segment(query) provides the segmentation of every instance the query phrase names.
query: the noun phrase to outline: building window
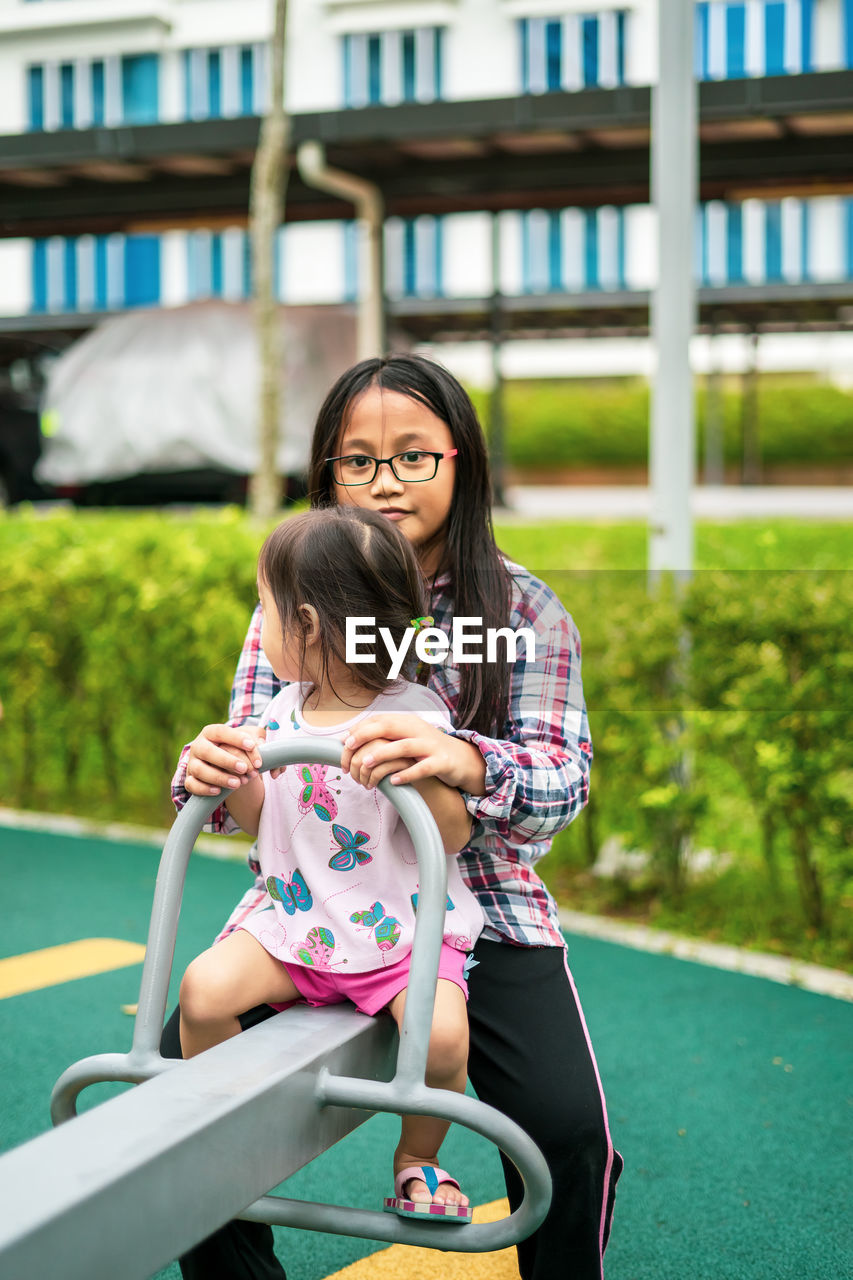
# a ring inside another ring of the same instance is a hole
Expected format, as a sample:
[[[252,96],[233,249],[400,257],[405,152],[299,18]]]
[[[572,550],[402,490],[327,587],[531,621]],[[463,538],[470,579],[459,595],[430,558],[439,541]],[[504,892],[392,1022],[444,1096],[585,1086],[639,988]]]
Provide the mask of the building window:
[[[521,214],[521,288],[523,293],[613,291],[625,288],[625,210],[610,206],[595,209],[531,210]]]
[[[183,52],[184,114],[186,119],[195,120],[253,115],[262,113],[265,103],[265,48],[259,45],[188,49]]]
[[[30,131],[40,131],[44,129],[44,69],[40,66],[31,66],[27,68],[28,120]]]
[[[404,102],[429,102],[442,99],[443,93],[443,28],[429,27],[414,30],[346,35],[342,37],[342,53],[343,107],[352,108],[381,104],[392,105]]]
[[[698,212],[699,244],[699,283],[708,288],[747,283],[799,283],[811,279],[809,243],[811,212],[810,201],[792,197],[774,201],[751,200],[734,204],[714,200],[701,205]]]
[[[588,87],[613,87],[625,83],[625,37],[626,15],[624,11],[609,10],[599,14],[571,14],[560,17],[524,18],[518,20],[521,89],[523,93],[541,93],[562,90],[576,90]]]
[[[160,239],[154,235],[127,235],[119,234],[52,238],[32,241],[31,273],[32,307],[33,312],[88,312],[129,307],[155,305],[160,302]]]
[[[156,54],[124,56],[121,61],[122,87],[122,114],[125,123],[143,124],[156,122],[159,117],[159,61]]]
[[[444,222],[442,216],[422,215],[414,218],[388,218],[385,225],[385,259],[386,291],[391,298],[430,298],[444,296]],[[346,285],[349,290],[357,281],[356,259],[357,243],[354,234],[345,239],[345,263]],[[347,265],[347,253],[351,259]]]
[[[697,77],[703,80],[811,72],[815,9],[814,0],[744,0],[699,0],[696,9],[695,39],[696,43],[695,65]]]
[[[30,130],[55,130],[106,125],[155,123],[159,118],[159,58],[155,53],[61,63],[47,63],[30,66],[27,70],[27,116]]]

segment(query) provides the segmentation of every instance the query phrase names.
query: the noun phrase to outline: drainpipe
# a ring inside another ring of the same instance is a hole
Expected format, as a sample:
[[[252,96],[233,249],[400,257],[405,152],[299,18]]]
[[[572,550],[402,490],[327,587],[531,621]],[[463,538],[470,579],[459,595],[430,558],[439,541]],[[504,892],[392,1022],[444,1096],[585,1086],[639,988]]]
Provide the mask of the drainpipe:
[[[357,354],[359,360],[382,355],[385,351],[383,233],[384,205],[380,189],[371,182],[327,165],[324,146],[318,142],[304,142],[297,150],[297,165],[301,178],[307,185],[328,192],[352,203],[355,207],[359,237],[359,287],[357,330]]]

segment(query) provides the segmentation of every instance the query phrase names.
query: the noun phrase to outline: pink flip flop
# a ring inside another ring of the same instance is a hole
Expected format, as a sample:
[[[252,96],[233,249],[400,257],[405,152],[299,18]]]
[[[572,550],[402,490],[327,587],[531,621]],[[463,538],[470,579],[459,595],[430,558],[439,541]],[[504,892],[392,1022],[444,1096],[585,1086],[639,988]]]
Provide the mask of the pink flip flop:
[[[429,1194],[433,1195],[440,1184],[447,1183],[461,1190],[459,1183],[444,1170],[430,1166],[413,1166],[400,1170],[395,1179],[395,1196],[384,1200],[383,1210],[407,1217],[426,1217],[433,1220],[441,1220],[461,1225],[470,1223],[472,1219],[471,1205],[444,1204],[426,1201],[414,1201],[406,1199],[402,1193],[407,1182],[414,1177],[425,1181]]]

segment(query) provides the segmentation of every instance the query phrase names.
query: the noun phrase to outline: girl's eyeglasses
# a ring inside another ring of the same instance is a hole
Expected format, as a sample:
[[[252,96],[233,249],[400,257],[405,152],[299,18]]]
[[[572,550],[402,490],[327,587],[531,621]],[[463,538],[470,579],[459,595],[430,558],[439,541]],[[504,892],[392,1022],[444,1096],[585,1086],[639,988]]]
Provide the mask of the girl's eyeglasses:
[[[458,449],[442,452],[433,452],[417,450],[409,450],[390,457],[380,459],[367,455],[351,455],[325,459],[337,484],[350,487],[372,483],[381,465],[387,464],[396,478],[402,483],[417,483],[431,480],[435,477],[440,461],[457,455]]]

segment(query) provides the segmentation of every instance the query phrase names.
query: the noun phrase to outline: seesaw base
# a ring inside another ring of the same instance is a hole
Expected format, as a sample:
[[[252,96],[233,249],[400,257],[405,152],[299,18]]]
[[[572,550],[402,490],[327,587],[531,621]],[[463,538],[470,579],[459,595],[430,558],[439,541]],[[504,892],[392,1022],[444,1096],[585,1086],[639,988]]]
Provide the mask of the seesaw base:
[[[318,1009],[296,1006],[248,1031],[117,1096],[0,1158],[0,1275],[18,1280],[39,1280],[52,1275],[68,1280],[144,1280],[362,1123],[370,1112],[333,1106],[317,1107],[315,1092],[320,1070],[386,1081],[392,1075],[398,1035],[391,1018],[369,1019],[347,1006]]]

